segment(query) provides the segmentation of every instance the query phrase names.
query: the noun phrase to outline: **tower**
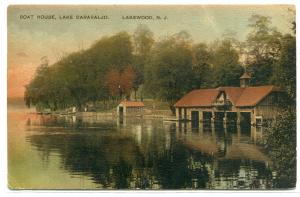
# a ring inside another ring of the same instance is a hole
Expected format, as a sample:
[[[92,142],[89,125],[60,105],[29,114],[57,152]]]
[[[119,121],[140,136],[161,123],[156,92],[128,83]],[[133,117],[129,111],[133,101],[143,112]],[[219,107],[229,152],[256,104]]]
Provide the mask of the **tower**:
[[[250,81],[251,77],[246,73],[248,72],[244,72],[244,73],[240,78],[240,87],[244,87],[242,88],[250,86]]]

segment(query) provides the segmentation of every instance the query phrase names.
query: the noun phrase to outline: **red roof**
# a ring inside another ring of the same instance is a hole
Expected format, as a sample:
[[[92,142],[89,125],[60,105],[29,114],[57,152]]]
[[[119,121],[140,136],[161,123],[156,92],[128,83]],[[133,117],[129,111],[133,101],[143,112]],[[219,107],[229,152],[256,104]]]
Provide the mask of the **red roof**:
[[[122,101],[120,104],[124,105],[122,106],[131,107],[144,107],[145,106],[143,102],[137,101]]]
[[[234,104],[236,104],[238,101],[245,88],[235,87],[219,87],[221,88],[217,88],[221,91],[225,91],[226,94],[228,99]]]
[[[226,94],[228,99],[237,107],[250,106],[254,106],[260,102],[264,98],[273,91],[279,91],[278,87],[270,85],[266,86],[248,87],[241,88],[243,87],[223,87],[212,89],[200,89],[191,91],[182,98],[176,102],[175,107],[211,107],[215,101],[218,94],[223,90]]]
[[[199,90],[194,90],[185,95],[185,96],[178,101],[176,102],[175,107],[181,106],[182,107],[187,107],[206,106],[211,106],[214,101],[219,93],[219,90],[217,89],[197,89]]]
[[[270,86],[266,86],[248,87],[244,88],[243,92],[238,100],[236,104],[237,107],[248,106],[254,106],[259,103],[259,102],[273,91],[279,91],[279,88],[275,86],[269,85]]]

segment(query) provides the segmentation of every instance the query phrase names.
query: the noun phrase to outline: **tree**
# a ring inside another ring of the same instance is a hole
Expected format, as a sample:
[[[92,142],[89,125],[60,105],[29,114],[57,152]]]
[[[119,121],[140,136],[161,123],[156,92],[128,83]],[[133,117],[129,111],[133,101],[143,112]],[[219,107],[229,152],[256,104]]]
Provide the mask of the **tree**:
[[[135,73],[131,65],[128,65],[122,73],[121,73],[116,69],[112,69],[106,74],[105,79],[106,86],[108,87],[112,96],[117,96],[118,94],[121,98],[123,94],[125,94],[127,98],[129,96],[132,89],[133,89],[133,85],[135,78]]]
[[[133,67],[135,74],[135,79],[133,84],[133,88],[135,93],[135,100],[136,98],[136,93],[140,85],[144,83],[144,68],[147,60],[149,56],[151,50],[154,43],[154,36],[150,29],[145,25],[139,25],[136,29],[133,35],[134,51],[133,63]]]
[[[261,61],[262,59],[271,58],[276,58],[278,53],[280,49],[280,43],[281,33],[278,32],[275,27],[271,27],[271,18],[269,17],[258,15],[252,15],[252,16],[249,20],[250,24],[249,25],[250,29],[251,27],[251,31],[248,35],[247,40],[249,52],[249,55],[253,56],[255,59],[255,61]]]
[[[191,78],[193,72],[192,67],[192,62],[193,56],[191,48],[191,44],[183,39],[178,39],[177,35],[175,35],[170,38],[168,38],[157,43],[152,52],[148,62],[146,66],[146,70],[145,74],[146,82],[145,86],[147,91],[154,95],[154,97],[162,99],[169,102],[170,109],[174,112],[174,103],[186,93],[191,90],[192,79]]]
[[[294,107],[292,107],[281,113],[272,126],[270,126],[266,133],[266,139],[264,143],[266,148],[274,163],[275,170],[277,171],[277,176],[275,184],[275,187],[280,188],[294,188],[296,184],[296,112]]]
[[[193,89],[210,87],[212,83],[212,68],[210,64],[209,63],[210,57],[211,59],[211,54],[208,49],[207,45],[204,43],[201,43],[194,45],[192,49],[193,53],[193,68],[192,66],[193,72],[193,79],[193,83],[192,85]]]
[[[118,70],[116,69],[112,69],[109,71],[108,72],[105,77],[105,83],[107,87],[108,87],[110,92],[112,96],[115,96],[120,95],[121,97],[120,80],[120,74]]]
[[[125,97],[129,97],[130,93],[133,88],[134,83],[135,79],[135,73],[132,66],[130,65],[125,68],[125,69],[122,73],[120,77],[120,85],[122,92],[127,96]]]
[[[133,83],[133,87],[135,98],[136,100],[137,98],[137,92],[139,88],[144,82],[144,72],[145,66],[148,56],[146,57],[135,55],[133,58],[133,62],[132,67],[134,71],[135,75],[135,79]]]
[[[133,35],[134,44],[135,48],[135,53],[136,55],[144,57],[148,55],[154,43],[153,32],[145,25],[139,25],[136,29]]]
[[[132,63],[132,49],[131,36],[125,32],[121,32],[110,37],[104,37],[97,41],[88,49],[72,53],[62,58],[57,62],[50,66],[44,66],[44,64],[38,68],[35,78],[26,86],[25,99],[27,106],[34,105],[41,109],[45,108],[49,108],[53,110],[62,109],[72,106],[76,106],[80,110],[85,103],[98,100],[108,99],[110,96],[105,80],[105,76],[110,69],[115,69],[119,71],[124,70],[128,65]]]
[[[296,39],[294,36],[290,35],[285,35],[281,40],[281,44],[282,48],[280,53],[278,62],[275,65],[272,81],[275,84],[281,87],[285,90],[286,90],[288,94],[294,103],[296,102]]]
[[[237,51],[229,40],[223,40],[217,45],[212,49],[211,54],[210,62],[213,68],[213,85],[214,87],[223,86],[239,86],[239,78],[242,74],[243,73],[243,69],[239,62],[239,55]]]
[[[280,41],[282,36],[280,32],[277,31],[275,27],[271,27],[271,18],[269,17],[258,15],[253,15],[249,20],[250,23],[249,26],[251,28],[251,32],[249,33],[245,44],[247,48],[246,51],[249,63],[247,66],[249,71],[254,77],[252,83],[256,85],[262,85],[270,83],[275,62],[278,60],[280,52],[281,47],[281,43]]]

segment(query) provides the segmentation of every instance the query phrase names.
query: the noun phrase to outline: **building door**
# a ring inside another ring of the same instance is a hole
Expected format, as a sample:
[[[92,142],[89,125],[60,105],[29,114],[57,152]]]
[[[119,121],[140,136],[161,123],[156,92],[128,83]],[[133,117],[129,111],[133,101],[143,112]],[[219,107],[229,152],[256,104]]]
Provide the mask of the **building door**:
[[[240,113],[241,115],[241,119],[240,124],[243,125],[251,125],[251,112],[242,112]]]
[[[123,116],[123,114],[124,110],[122,106],[119,106],[119,115],[122,116]]]
[[[237,120],[237,113],[235,112],[227,112],[227,123],[234,124],[236,124]]]
[[[222,123],[223,123],[223,119],[225,114],[224,112],[215,112],[215,122]]]
[[[199,122],[199,111],[192,111],[191,114],[191,120],[194,122]]]
[[[204,111],[203,114],[203,121],[210,121],[212,117],[212,112],[210,112]]]
[[[191,120],[192,128],[197,128],[199,125],[199,111],[191,111]]]

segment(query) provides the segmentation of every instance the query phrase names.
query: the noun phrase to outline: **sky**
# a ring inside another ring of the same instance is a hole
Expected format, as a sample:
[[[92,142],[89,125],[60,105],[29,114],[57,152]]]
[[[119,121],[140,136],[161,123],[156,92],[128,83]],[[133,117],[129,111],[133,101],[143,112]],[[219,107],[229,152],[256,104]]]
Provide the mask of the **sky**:
[[[18,5],[16,6],[9,6],[7,14],[8,26],[8,97],[22,97],[24,94],[25,86],[34,77],[35,69],[40,65],[42,57],[47,56],[50,65],[56,62],[60,57],[78,50],[89,48],[91,44],[98,40],[103,36],[109,36],[121,31],[126,31],[132,34],[140,23],[147,25],[154,34],[156,40],[183,30],[188,32],[191,36],[194,42],[211,42],[222,37],[223,33],[229,31],[233,31],[237,33],[237,38],[241,41],[245,40],[249,30],[249,23],[248,19],[255,14],[267,16],[271,17],[272,25],[276,27],[279,32],[286,33],[291,33],[291,23],[294,19],[294,12],[289,11],[289,9],[295,10],[293,6],[283,5],[262,5],[258,6],[248,5],[233,6],[227,5],[213,5],[207,6],[203,5],[149,6],[81,6],[55,6],[51,5],[33,6]],[[78,15],[94,15],[101,16],[105,15],[109,19],[60,19],[61,16],[70,16],[71,14],[74,18]],[[141,16],[151,16],[156,19],[156,16],[160,16],[161,20],[150,20],[124,19],[122,17],[131,16]],[[37,19],[41,15],[45,16],[54,15],[54,19]],[[23,17],[33,15],[32,17]]]

